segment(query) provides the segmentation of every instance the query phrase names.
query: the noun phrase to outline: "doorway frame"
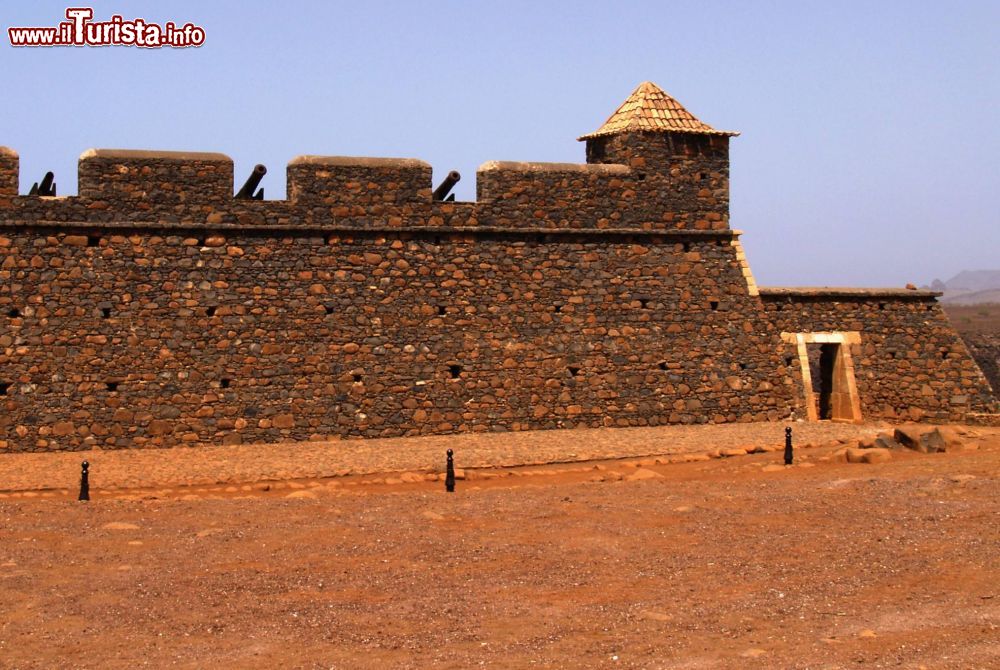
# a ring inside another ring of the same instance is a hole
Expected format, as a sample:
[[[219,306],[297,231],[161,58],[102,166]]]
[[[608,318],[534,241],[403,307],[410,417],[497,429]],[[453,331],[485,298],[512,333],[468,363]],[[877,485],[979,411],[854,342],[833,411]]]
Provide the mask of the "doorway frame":
[[[833,373],[835,389],[841,387],[839,392],[848,394],[851,417],[830,418],[830,421],[858,423],[863,422],[859,395],[855,379],[853,359],[850,350],[852,345],[860,345],[861,341],[860,333],[856,331],[842,331],[838,332],[823,332],[781,333],[781,339],[786,343],[796,345],[802,381],[803,393],[808,421],[819,421],[818,408],[812,381],[807,344],[835,344],[839,345]]]

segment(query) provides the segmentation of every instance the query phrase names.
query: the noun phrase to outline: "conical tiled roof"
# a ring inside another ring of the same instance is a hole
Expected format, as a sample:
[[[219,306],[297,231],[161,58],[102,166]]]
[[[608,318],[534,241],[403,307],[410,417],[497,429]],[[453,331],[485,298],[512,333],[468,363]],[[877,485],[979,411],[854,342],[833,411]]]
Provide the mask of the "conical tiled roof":
[[[653,83],[648,81],[640,84],[634,91],[598,130],[580,137],[581,140],[633,131],[690,133],[731,136],[740,134],[736,132],[717,130],[697,119],[677,101]]]

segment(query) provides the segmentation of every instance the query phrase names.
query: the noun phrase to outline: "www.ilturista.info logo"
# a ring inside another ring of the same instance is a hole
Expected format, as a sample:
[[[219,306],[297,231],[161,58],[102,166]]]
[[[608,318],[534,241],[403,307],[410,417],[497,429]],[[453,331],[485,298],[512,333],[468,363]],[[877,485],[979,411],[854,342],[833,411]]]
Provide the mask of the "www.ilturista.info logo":
[[[178,27],[173,21],[162,25],[148,22],[141,18],[126,20],[121,15],[113,15],[109,21],[92,22],[93,8],[75,7],[64,10],[67,20],[53,27],[8,27],[8,34],[11,45],[15,47],[84,46],[134,46],[148,48],[172,47],[176,48],[199,47],[205,42],[205,29],[190,22]]]

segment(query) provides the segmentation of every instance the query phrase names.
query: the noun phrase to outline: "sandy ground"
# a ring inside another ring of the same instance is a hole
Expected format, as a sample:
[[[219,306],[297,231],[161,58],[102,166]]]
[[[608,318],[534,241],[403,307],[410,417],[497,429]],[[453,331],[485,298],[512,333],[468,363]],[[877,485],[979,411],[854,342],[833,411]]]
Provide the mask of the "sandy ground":
[[[0,501],[0,668],[428,668],[992,668],[1000,665],[1000,428],[975,428],[965,450],[926,455],[898,450],[887,464],[848,464],[834,456],[839,444],[822,445],[797,453],[798,466],[783,467],[780,451],[678,463],[652,457],[471,470],[453,495],[444,492],[442,482],[382,473],[240,484],[99,490],[90,504],[75,502],[58,490],[9,492]]]

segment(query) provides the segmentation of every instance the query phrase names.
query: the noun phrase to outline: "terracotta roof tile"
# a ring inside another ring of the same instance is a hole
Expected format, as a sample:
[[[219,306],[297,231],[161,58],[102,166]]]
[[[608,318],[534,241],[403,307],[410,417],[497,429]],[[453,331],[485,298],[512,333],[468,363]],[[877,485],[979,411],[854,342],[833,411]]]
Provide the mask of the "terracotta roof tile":
[[[733,136],[740,133],[729,131],[717,130],[697,119],[676,100],[651,82],[642,82],[598,130],[580,137],[581,140],[633,131],[662,132],[678,132]]]

